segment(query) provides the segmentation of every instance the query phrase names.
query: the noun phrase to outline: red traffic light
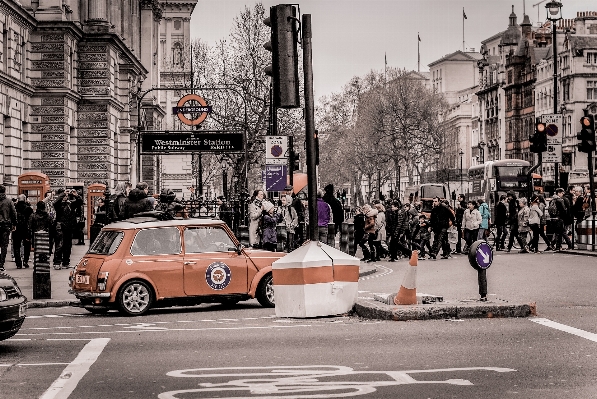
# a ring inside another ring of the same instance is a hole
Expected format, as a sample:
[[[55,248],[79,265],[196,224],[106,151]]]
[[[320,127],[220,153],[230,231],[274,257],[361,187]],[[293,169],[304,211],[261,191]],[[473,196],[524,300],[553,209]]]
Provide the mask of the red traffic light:
[[[536,130],[537,132],[541,132],[545,131],[546,127],[546,124],[542,122],[537,122],[536,125]]]
[[[590,118],[588,117],[583,117],[580,119],[581,125],[582,125],[586,127],[590,127],[592,126],[592,122]]]

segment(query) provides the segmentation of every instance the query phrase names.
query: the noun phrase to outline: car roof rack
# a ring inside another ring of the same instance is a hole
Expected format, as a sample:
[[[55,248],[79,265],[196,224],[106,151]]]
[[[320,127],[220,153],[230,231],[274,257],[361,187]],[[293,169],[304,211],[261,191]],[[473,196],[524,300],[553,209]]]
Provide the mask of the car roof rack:
[[[170,213],[162,211],[145,211],[147,212],[142,212],[134,214],[133,218],[125,219],[129,222],[134,223],[140,223],[152,221],[156,221],[175,220]]]

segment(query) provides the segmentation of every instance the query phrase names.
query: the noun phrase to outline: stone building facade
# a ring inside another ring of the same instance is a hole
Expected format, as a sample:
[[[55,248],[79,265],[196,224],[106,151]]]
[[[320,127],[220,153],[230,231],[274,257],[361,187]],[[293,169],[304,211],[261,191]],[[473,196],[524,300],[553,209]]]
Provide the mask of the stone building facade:
[[[138,95],[153,87],[160,87],[160,69],[168,41],[159,42],[169,25],[163,14],[174,14],[172,18],[186,24],[187,38],[189,19],[198,0],[21,0],[0,1],[0,24],[3,28],[0,62],[0,183],[7,185],[11,194],[16,193],[16,178],[25,171],[40,171],[50,177],[51,187],[57,188],[73,182],[88,184],[101,181],[111,187],[120,181],[135,181],[136,170],[137,110]],[[161,104],[167,92],[154,92],[144,97],[141,114],[145,127],[161,127],[165,112]],[[155,180],[155,172],[149,172],[142,177],[148,176]]]

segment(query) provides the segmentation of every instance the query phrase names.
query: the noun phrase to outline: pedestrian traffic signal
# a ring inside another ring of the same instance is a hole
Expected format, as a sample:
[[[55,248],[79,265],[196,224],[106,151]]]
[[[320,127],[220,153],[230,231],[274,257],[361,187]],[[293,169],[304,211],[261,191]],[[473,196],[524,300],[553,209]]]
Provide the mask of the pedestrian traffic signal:
[[[593,116],[589,115],[584,116],[580,119],[581,127],[581,131],[577,135],[577,139],[581,141],[577,145],[578,151],[588,153],[595,151],[596,147],[595,127],[594,120]]]
[[[296,8],[288,4],[282,4],[270,7],[270,17],[265,19],[264,23],[271,28],[271,40],[263,45],[267,50],[272,52],[272,64],[265,68],[265,73],[272,77],[273,95],[273,106],[280,108],[300,108],[298,69],[298,53],[297,49],[298,37],[298,33],[296,13]]]
[[[547,151],[546,123],[537,120],[535,126],[535,133],[529,137],[530,145],[530,151],[534,153],[541,153]]]

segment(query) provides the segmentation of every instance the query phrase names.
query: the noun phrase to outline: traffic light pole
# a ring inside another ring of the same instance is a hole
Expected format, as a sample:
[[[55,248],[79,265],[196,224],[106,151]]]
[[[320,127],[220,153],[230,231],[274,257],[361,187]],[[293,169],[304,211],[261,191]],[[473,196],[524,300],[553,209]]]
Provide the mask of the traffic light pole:
[[[595,240],[596,236],[595,229],[595,218],[597,213],[596,208],[595,200],[594,177],[594,173],[593,152],[591,151],[587,153],[588,157],[589,182],[590,187],[591,199],[592,223],[592,246],[591,250],[595,252]]]
[[[303,54],[304,86],[305,110],[306,144],[306,159],[307,169],[308,191],[309,227],[309,238],[312,240],[318,240],[318,231],[317,194],[316,161],[314,108],[313,87],[312,56],[312,45],[311,14],[303,14],[302,19],[302,34],[303,38],[302,42]]]

